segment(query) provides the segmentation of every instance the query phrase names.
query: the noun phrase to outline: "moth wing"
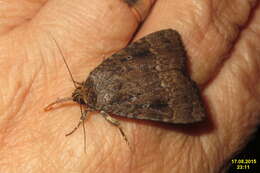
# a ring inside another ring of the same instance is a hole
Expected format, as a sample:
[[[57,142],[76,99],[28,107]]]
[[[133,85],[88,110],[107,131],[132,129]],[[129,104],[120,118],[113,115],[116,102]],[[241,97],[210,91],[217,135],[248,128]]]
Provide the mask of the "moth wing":
[[[130,118],[141,119],[145,119],[149,120],[180,124],[184,124],[202,121],[205,116],[205,111],[199,95],[199,90],[196,85],[189,77],[186,73],[186,69],[185,65],[186,59],[185,51],[182,44],[180,36],[176,31],[170,29],[153,33],[130,45],[107,59],[94,70],[90,74],[85,84],[89,91],[88,106],[95,110],[104,111],[108,113]]]

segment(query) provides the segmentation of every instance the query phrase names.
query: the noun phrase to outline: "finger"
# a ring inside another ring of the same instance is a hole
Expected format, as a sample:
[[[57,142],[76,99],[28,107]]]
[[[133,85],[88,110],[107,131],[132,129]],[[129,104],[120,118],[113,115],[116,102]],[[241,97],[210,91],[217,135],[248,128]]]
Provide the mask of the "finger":
[[[211,78],[214,76],[215,72],[221,65],[221,64],[226,57],[227,53],[232,50],[232,46],[238,37],[240,30],[247,22],[256,2],[255,0],[249,0],[241,2],[240,0],[218,1],[219,0],[202,1],[160,0],[156,2],[151,13],[143,25],[136,38],[139,38],[148,33],[165,28],[173,28],[180,32],[186,46],[190,62],[190,69],[192,78],[200,84],[204,84]]]
[[[38,11],[44,4],[47,0],[39,0],[27,1],[29,0],[22,1],[18,0],[14,0],[12,1],[1,1],[0,10],[0,35],[5,33],[20,25],[28,22],[29,21],[36,15]]]
[[[149,13],[151,7],[155,0],[150,1],[148,0],[124,0],[131,8],[132,11],[137,20],[137,21],[141,22],[146,18]]]
[[[223,148],[227,151],[222,153],[228,158],[246,144],[251,134],[255,131],[260,119],[260,89],[260,57],[259,59],[260,52],[259,46],[260,38],[260,23],[259,19],[260,15],[260,5],[258,2],[258,6],[255,9],[255,11],[252,15],[252,17],[244,31],[241,33],[236,45],[233,49],[234,50],[231,54],[230,58],[226,61],[223,67],[214,81],[213,84],[206,89],[205,94],[208,98],[212,116],[218,130],[218,137],[222,143]]]
[[[74,52],[81,52],[85,50],[85,57],[101,56],[99,54],[108,54],[125,46],[135,31],[139,24],[129,7],[123,0],[97,1],[82,1],[78,0],[70,1],[59,1],[57,0],[48,2],[37,17],[36,20],[36,27],[39,26],[44,30],[52,31],[52,34],[56,35],[62,39],[57,38],[63,49],[70,51],[72,48]],[[76,46],[70,45],[76,43]]]

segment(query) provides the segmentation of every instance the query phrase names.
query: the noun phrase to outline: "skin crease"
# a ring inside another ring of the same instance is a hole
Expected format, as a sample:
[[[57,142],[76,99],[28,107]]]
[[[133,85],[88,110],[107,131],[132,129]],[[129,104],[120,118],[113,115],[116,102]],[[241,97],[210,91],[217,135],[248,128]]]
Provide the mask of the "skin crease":
[[[174,0],[157,0],[148,17],[137,33],[135,40],[160,29],[173,28],[181,33],[188,54],[190,73],[194,80],[198,82],[202,89],[202,95],[208,110],[209,118],[205,123],[183,127],[162,125],[155,123],[137,121],[118,118],[129,140],[131,149],[126,145],[117,128],[108,123],[97,113],[90,113],[86,123],[86,154],[84,148],[82,128],[78,129],[72,136],[65,137],[66,133],[73,129],[78,122],[80,115],[79,106],[73,103],[66,103],[51,111],[44,113],[43,108],[48,104],[58,98],[70,96],[74,88],[61,57],[61,53],[55,44],[50,34],[56,39],[69,65],[75,79],[80,82],[85,80],[88,73],[96,67],[106,57],[126,46],[131,39],[139,24],[130,7],[118,0],[96,1],[64,0],[42,1],[17,1],[1,1],[0,16],[0,79],[1,83],[0,94],[0,172],[10,173],[17,172],[21,173],[38,172],[87,172],[96,173],[138,172],[161,173],[176,172],[199,172],[203,173],[224,171],[225,166],[234,153],[244,146],[259,123],[260,85],[259,79],[260,69],[260,19],[260,4],[253,0],[214,0],[206,1]]]

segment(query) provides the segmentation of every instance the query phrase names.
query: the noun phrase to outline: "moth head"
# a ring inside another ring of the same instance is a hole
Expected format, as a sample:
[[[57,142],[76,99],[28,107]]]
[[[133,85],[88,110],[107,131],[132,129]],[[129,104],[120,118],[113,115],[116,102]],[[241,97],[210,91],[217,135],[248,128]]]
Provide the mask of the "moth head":
[[[87,104],[87,101],[86,96],[88,92],[87,93],[87,89],[88,88],[84,87],[84,83],[82,83],[78,84],[78,85],[72,94],[73,101],[77,102],[78,103],[83,105]]]

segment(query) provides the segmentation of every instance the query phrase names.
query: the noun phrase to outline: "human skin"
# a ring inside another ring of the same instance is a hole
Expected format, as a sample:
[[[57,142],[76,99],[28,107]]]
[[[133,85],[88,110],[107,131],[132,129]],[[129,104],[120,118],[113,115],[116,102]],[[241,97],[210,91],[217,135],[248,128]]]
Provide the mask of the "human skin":
[[[160,29],[173,28],[181,33],[188,55],[188,66],[191,76],[200,86],[203,99],[207,108],[208,118],[204,123],[188,126],[165,126],[160,124],[114,117],[119,119],[131,146],[129,148],[115,126],[110,124],[97,112],[90,113],[85,123],[86,129],[86,154],[84,150],[84,139],[81,127],[72,135],[65,138],[65,134],[71,131],[79,121],[80,113],[78,104],[64,104],[48,112],[44,112],[43,108],[50,103],[58,98],[70,96],[74,88],[62,59],[61,54],[52,37],[56,39],[76,81],[84,81],[89,73],[108,56],[126,46],[132,38],[140,23],[132,9],[120,0],[99,0],[85,1],[77,0],[63,1],[59,0],[47,1],[41,0],[25,1],[15,1],[1,1],[0,14],[0,106],[0,172],[11,173],[46,172],[50,173],[63,172],[114,173],[129,172],[142,173],[197,172],[204,173],[224,171],[229,159],[246,144],[259,123],[260,109],[260,77],[260,3],[255,0],[217,0],[201,1],[179,0],[157,0],[148,17],[135,35],[135,40]]]

